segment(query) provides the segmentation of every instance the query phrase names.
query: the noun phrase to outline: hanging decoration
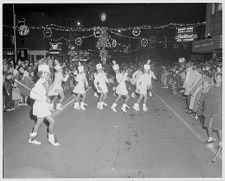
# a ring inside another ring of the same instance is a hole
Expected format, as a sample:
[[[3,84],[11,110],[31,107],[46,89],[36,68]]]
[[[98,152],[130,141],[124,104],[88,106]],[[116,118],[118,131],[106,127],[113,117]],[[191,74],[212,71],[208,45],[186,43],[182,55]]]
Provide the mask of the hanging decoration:
[[[83,38],[79,37],[75,39],[75,43],[78,47],[79,46],[82,44],[82,39]]]
[[[102,22],[106,21],[107,17],[106,13],[104,12],[103,11],[100,15],[100,19]]]
[[[139,27],[135,27],[132,31],[132,33],[135,37],[139,36],[141,31]]]
[[[110,40],[109,42],[109,37],[105,28],[102,28],[102,34],[99,38],[97,43],[97,47],[98,49],[102,48],[111,47]]]
[[[97,39],[98,38],[101,36],[102,36],[103,32],[103,29],[99,27],[95,27],[94,30],[94,35]]]
[[[62,42],[59,42],[55,43],[51,42],[49,43],[50,45],[50,50],[56,51],[60,51],[63,49],[61,48]]]
[[[141,40],[141,44],[144,48],[145,47],[148,45],[148,39],[144,38],[142,38]]]
[[[25,20],[24,17],[22,21],[19,20],[17,27],[19,35],[22,36],[27,36],[29,34],[30,30],[28,26],[28,25],[25,24]]]
[[[18,32],[20,36],[27,36],[29,34],[30,30],[28,26],[26,25],[21,25],[19,26],[18,27]]]
[[[112,47],[115,48],[117,44],[117,42],[114,38],[112,41]]]
[[[44,37],[49,38],[52,36],[52,30],[49,28],[44,28],[43,33]]]

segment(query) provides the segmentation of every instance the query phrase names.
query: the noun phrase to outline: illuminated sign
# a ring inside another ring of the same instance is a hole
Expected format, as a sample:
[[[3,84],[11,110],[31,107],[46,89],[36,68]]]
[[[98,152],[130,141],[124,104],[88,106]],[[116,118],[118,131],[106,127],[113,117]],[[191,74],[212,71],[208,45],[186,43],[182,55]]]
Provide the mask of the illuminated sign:
[[[177,28],[177,35],[175,37],[176,41],[179,42],[190,42],[195,40],[196,38],[197,40],[197,35],[194,31],[194,28],[192,27],[184,27],[180,28]]]

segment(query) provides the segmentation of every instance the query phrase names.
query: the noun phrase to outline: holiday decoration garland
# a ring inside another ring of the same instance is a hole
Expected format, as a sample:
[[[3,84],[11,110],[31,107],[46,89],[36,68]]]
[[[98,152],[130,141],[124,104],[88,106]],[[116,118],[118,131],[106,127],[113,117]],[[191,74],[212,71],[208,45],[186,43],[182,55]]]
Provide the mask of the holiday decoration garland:
[[[98,38],[101,36],[102,36],[103,32],[102,28],[98,27],[95,27],[93,32],[95,37]]]
[[[43,33],[44,37],[49,38],[52,36],[52,30],[49,28],[44,28]]]
[[[139,27],[135,27],[132,31],[132,33],[135,37],[139,36],[141,31]]]
[[[28,26],[24,24],[19,26],[18,27],[18,32],[20,36],[27,36],[29,34],[30,30]]]
[[[82,39],[83,38],[79,37],[75,39],[75,43],[78,47],[79,46],[82,44]]]
[[[146,38],[142,38],[141,40],[141,44],[144,48],[145,47],[148,45],[148,40]]]

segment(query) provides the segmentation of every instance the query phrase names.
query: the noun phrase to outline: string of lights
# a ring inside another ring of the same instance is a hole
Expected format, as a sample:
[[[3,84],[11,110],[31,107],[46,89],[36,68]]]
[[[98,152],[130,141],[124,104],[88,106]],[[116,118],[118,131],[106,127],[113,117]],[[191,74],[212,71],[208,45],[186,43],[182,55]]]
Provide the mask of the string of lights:
[[[186,24],[174,23],[170,23],[166,25],[155,26],[145,25],[137,26],[133,27],[121,28],[112,28],[104,27],[108,30],[113,31],[129,31],[134,29],[135,28],[143,29],[147,30],[154,29],[162,29],[170,27],[172,28],[176,28],[184,26],[191,26],[196,27],[202,25],[203,25],[207,22],[197,22],[199,23]],[[69,27],[61,26],[53,24],[49,24],[51,25],[39,26],[30,26],[29,28],[32,30],[38,30],[47,28],[51,28],[51,29],[60,31],[81,32],[88,31],[92,31],[97,27],[87,28],[79,27],[73,28],[75,27]],[[3,25],[3,27],[13,28],[13,26],[7,25]]]

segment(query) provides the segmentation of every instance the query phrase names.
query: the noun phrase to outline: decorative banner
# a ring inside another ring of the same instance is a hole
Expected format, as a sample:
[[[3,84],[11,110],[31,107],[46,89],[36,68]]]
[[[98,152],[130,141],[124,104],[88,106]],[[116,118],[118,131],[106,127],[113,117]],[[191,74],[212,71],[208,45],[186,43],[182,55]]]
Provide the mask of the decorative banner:
[[[50,50],[56,51],[60,51],[63,49],[61,47],[62,43],[60,42],[54,43],[50,42]]]
[[[14,37],[15,36],[12,36],[11,39],[12,44],[14,44],[14,40],[15,42]]]
[[[94,30],[94,35],[97,39],[98,38],[103,34],[103,30],[99,27],[95,27]]]
[[[49,28],[44,28],[43,33],[44,37],[50,38],[52,35],[52,30]]]
[[[139,27],[135,27],[132,31],[133,35],[137,37],[138,36],[139,36],[141,31]]]
[[[79,46],[82,44],[82,38],[79,37],[75,39],[75,43],[78,47]]]
[[[141,44],[144,48],[145,47],[148,45],[148,40],[146,38],[142,38],[141,40]]]
[[[117,42],[114,38],[112,41],[112,47],[114,47],[115,48],[117,44]]]
[[[28,26],[26,25],[20,25],[18,28],[18,32],[20,36],[27,36],[29,34],[30,30]]]

